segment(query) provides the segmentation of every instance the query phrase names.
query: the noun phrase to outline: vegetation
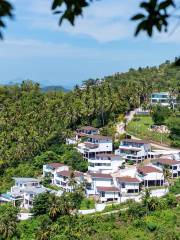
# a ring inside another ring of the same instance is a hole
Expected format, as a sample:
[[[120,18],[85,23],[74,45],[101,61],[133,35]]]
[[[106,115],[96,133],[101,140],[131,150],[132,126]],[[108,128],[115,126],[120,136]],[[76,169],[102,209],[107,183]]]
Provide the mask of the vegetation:
[[[150,131],[151,125],[155,124],[154,123],[151,116],[139,116],[137,117],[136,117],[129,123],[127,127],[127,131],[128,133],[138,137],[142,139],[156,141],[154,142],[165,143],[170,144],[169,134],[165,133],[159,133],[156,131]]]
[[[178,95],[179,87],[180,71],[168,62],[158,68],[132,69],[127,73],[106,77],[101,85],[97,85],[95,80],[89,80],[85,82],[85,90],[81,90],[77,85],[74,90],[66,93],[62,92],[42,92],[38,84],[30,82],[24,82],[19,86],[0,87],[0,184],[0,188],[2,192],[11,187],[12,176],[37,176],[41,174],[43,164],[51,162],[60,162],[71,166],[72,170],[87,171],[87,164],[79,153],[71,146],[64,145],[66,137],[70,137],[76,128],[83,125],[90,125],[102,128],[102,134],[114,134],[113,125],[118,117],[128,111],[141,105],[148,106],[148,98],[153,90],[168,90]],[[152,198],[146,193],[141,203],[129,203],[127,211],[110,216],[76,216],[77,209],[88,207],[94,203],[84,199],[81,187],[72,193],[65,193],[60,197],[44,193],[34,199],[33,219],[19,223],[17,219],[18,208],[7,205],[0,206],[0,239],[12,238],[17,239],[64,239],[101,239],[174,239],[178,239],[178,217],[179,209],[175,198],[172,194],[163,199]],[[170,139],[174,143],[179,144],[178,108],[176,113],[168,118],[166,123],[171,131]],[[135,119],[131,124],[141,124],[141,130],[137,133],[147,135],[147,129],[153,122],[149,116],[141,117]],[[50,184],[48,179],[44,179],[46,185]],[[109,133],[107,126],[111,126]]]
[[[6,204],[0,205],[0,239],[10,239],[15,235],[17,235],[17,221],[18,223],[17,215],[19,211],[20,210],[16,207],[15,207],[8,203],[9,204]]]
[[[100,213],[88,216],[89,215],[83,215],[69,214],[72,207],[67,200],[65,195],[62,199],[51,195],[46,195],[52,204],[45,211],[45,209],[37,214],[31,219],[19,222],[15,221],[17,226],[15,231],[13,232],[13,239],[20,239],[25,240],[29,239],[34,240],[40,239],[43,240],[48,239],[53,240],[58,239],[73,239],[79,240],[83,239],[88,240],[105,239],[112,240],[123,239],[127,240],[142,239],[146,240],[150,239],[177,240],[179,239],[179,225],[180,209],[177,205],[176,196],[168,194],[166,197],[160,199],[153,197],[152,198],[147,190],[143,197],[142,202],[138,203],[130,200],[127,204],[127,210],[121,211],[121,207],[117,213],[108,215],[104,215]],[[7,216],[8,210],[8,205],[4,205],[0,207],[0,214],[3,207],[7,209],[2,213]],[[34,209],[41,208],[42,204],[38,204]],[[3,240],[8,238],[5,238],[1,235]],[[45,203],[45,198],[42,203]],[[81,205],[77,205],[78,208]],[[1,233],[4,233],[4,229]],[[68,211],[63,211],[65,209]]]
[[[107,134],[114,135],[115,130],[113,126],[119,117],[124,115],[128,111],[141,105],[145,106],[149,105],[149,97],[152,91],[165,91],[169,90],[172,94],[178,95],[179,89],[180,70],[168,61],[158,67],[147,68],[131,69],[127,73],[117,74],[104,78],[101,85],[96,84],[97,80],[88,80],[84,82],[85,89],[83,90],[76,86],[74,90],[66,93],[62,92],[42,92],[38,84],[30,81],[24,82],[20,85],[0,87],[0,173],[0,190],[4,191],[9,188],[12,183],[11,176],[38,176],[41,172],[43,164],[49,162],[62,162],[71,166],[73,170],[87,171],[87,164],[73,147],[65,145],[65,138],[71,136],[73,130],[82,125],[89,125],[102,128],[102,134]],[[139,117],[140,120],[136,119],[128,127],[128,131],[140,137],[169,143],[171,141],[175,147],[179,145],[179,125],[178,109],[175,117],[173,114],[166,123],[171,131],[170,140],[166,134],[162,135],[148,131],[149,126],[153,123],[151,117]]]
[[[180,178],[178,178],[170,187],[170,192],[174,194],[180,194]]]
[[[171,110],[167,107],[162,107],[159,105],[157,106],[155,106],[152,111],[152,120],[155,122],[153,123],[157,125],[161,125],[165,124],[166,119],[172,115],[170,114],[173,114]]]
[[[84,198],[81,203],[80,208],[81,210],[94,209],[95,207],[95,202],[93,198]]]

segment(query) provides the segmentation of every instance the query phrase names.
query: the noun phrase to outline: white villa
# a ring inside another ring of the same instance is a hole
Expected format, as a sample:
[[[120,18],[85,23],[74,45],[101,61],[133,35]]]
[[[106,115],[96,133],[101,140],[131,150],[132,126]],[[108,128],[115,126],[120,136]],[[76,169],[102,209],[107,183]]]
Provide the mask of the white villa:
[[[98,135],[99,133],[99,129],[95,128],[91,126],[86,126],[82,127],[76,130],[76,140],[82,139],[81,138],[86,136],[89,135]]]
[[[6,194],[1,194],[0,199],[3,202],[12,202],[15,206],[15,204],[18,199],[21,203],[20,207],[28,209],[32,207],[33,205],[33,201],[34,197],[41,193],[51,190],[47,189],[40,185],[40,181],[38,179],[34,178],[13,178],[15,181],[15,185],[12,187],[11,188],[10,192],[4,193]]]
[[[155,164],[163,170],[163,168],[167,166],[168,167],[170,172],[171,172],[171,177],[174,178],[180,177],[180,161],[178,161],[166,158],[167,159],[163,158],[159,158],[161,159],[156,160]]]
[[[141,180],[135,177],[125,176],[121,176],[123,177],[117,177],[116,180],[118,188],[121,190],[121,194],[123,195],[132,194],[136,193],[137,194],[140,192],[140,188]]]
[[[64,170],[69,170],[69,166],[64,165],[66,164],[58,163],[49,163],[44,165],[43,166],[43,177],[48,176],[52,177],[51,178],[52,184],[54,183],[54,177],[56,173],[56,172]]]
[[[159,186],[163,186],[164,184],[164,178],[163,171],[156,167],[152,166],[146,166],[148,165],[140,167],[137,168],[138,176],[138,177],[142,179],[142,185],[145,187]]]
[[[95,135],[87,135],[85,141],[83,142],[78,144],[77,149],[83,156],[85,160],[86,159],[87,160],[91,158],[95,158],[96,156],[96,154],[103,153],[112,153],[113,149],[113,145],[112,138],[107,136]]]
[[[100,154],[96,154],[96,157],[88,159],[88,171],[93,172],[111,173],[118,171],[120,166],[121,166],[124,161],[125,160],[121,159],[119,155],[112,154],[108,153],[98,153]]]
[[[175,107],[175,105],[177,105],[176,97],[175,96],[171,96],[169,92],[155,92],[151,94],[151,96],[150,100],[152,105],[154,105],[158,104],[162,106],[170,106]]]
[[[82,139],[88,135],[98,135],[99,133],[99,129],[95,128],[91,126],[86,126],[82,127],[76,130],[75,134],[74,132],[74,137],[68,138],[66,140],[66,144],[75,144],[79,143]]]
[[[149,152],[151,152],[151,146],[148,142],[140,140],[129,139],[125,139],[121,141],[119,148],[115,153],[118,154],[127,161],[130,160],[134,161],[137,163],[141,162],[149,157]]]
[[[97,193],[99,197],[101,202],[105,202],[112,201],[120,202],[121,198],[121,196],[120,189],[114,186],[108,187],[98,186],[97,189]]]
[[[76,183],[76,184],[80,184],[84,182],[84,173],[76,171],[73,172],[69,170],[60,170],[62,171],[57,171],[54,176],[54,184],[57,186],[61,187],[63,191],[69,192],[73,191],[73,186],[70,184],[72,177],[73,179]]]

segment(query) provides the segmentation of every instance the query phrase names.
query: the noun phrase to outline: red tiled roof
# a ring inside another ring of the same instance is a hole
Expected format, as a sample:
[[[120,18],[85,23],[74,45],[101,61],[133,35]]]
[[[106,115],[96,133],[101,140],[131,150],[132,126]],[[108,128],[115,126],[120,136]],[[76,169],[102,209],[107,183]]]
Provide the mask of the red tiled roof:
[[[109,174],[97,173],[92,172],[94,173],[90,173],[91,176],[95,178],[111,178],[113,177]]]
[[[139,167],[137,168],[138,172],[142,172],[144,174],[155,172],[161,173],[163,172],[158,169],[152,166],[142,166],[144,167]]]
[[[87,136],[87,134],[85,133],[77,133],[78,136],[83,137]]]
[[[121,177],[117,177],[117,179],[121,182],[125,182],[134,183],[138,183],[142,182],[138,179],[134,177],[127,176],[123,176]]]
[[[180,164],[180,161],[178,161],[170,159],[166,158],[168,159],[162,159],[164,158],[160,159],[159,159],[155,161],[163,165],[171,165],[169,166],[173,165],[177,165]]]
[[[97,189],[97,191],[104,192],[120,192],[120,190],[116,187],[107,187],[100,186],[96,187]]]
[[[65,170],[63,171],[57,172],[58,175],[65,177],[72,177],[70,176],[74,174],[75,177],[80,177],[84,175],[82,172],[75,171],[75,172]]]
[[[123,139],[122,142],[125,142],[123,141],[127,142],[132,143],[130,142],[135,143],[147,144],[150,142],[143,140],[129,139]]]
[[[65,165],[66,164],[60,163],[47,163],[47,165],[55,169]]]

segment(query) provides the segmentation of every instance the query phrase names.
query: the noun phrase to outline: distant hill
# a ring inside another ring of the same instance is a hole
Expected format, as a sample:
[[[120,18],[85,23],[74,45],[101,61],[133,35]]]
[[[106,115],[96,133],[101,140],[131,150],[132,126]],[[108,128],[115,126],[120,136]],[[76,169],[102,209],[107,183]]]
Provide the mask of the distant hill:
[[[70,90],[61,86],[43,86],[45,87],[41,87],[41,91],[45,92],[54,91],[61,91],[66,92],[70,91]]]

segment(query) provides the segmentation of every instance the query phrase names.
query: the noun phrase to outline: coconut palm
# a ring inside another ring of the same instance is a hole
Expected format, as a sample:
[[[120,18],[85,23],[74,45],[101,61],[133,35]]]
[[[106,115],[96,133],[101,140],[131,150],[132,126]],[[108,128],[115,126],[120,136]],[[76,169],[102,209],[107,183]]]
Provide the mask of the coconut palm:
[[[12,220],[7,216],[4,216],[4,218],[1,218],[0,223],[0,232],[2,235],[4,239],[10,239],[15,235],[17,226],[16,222]]]
[[[61,212],[60,205],[61,205],[60,198],[56,196],[53,194],[52,194],[50,198],[50,201],[51,205],[49,209],[49,215],[50,217],[54,222],[55,218],[56,220],[58,216]]]
[[[171,185],[172,173],[171,174],[170,169],[168,165],[164,165],[163,169],[163,173],[165,181],[167,182],[169,186]]]

